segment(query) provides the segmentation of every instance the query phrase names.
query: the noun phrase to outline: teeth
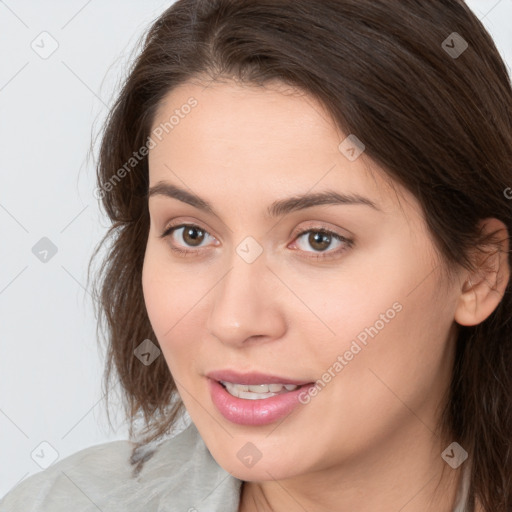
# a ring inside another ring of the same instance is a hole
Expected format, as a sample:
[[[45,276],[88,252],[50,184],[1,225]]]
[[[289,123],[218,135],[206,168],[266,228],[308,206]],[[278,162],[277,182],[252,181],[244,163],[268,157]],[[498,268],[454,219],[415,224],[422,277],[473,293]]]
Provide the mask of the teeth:
[[[232,392],[228,390],[228,392],[234,396],[239,398],[253,400],[264,399],[269,398],[278,394],[280,393],[264,393],[246,392],[240,391],[237,395]]]
[[[263,399],[297,389],[300,386],[287,384],[271,384],[249,385],[244,385],[222,381],[220,381],[231,395],[239,398],[256,400],[257,399]]]
[[[262,385],[248,385],[248,391],[256,393],[267,393],[271,390],[269,390],[269,386],[264,384],[260,384]]]

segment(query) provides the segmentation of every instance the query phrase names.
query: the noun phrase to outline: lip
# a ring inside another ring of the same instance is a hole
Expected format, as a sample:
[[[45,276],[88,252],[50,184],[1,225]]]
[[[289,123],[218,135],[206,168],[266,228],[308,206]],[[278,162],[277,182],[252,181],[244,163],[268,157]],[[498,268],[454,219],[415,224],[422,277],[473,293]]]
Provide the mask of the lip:
[[[215,406],[225,419],[235,424],[257,426],[269,424],[287,416],[300,404],[299,395],[307,391],[309,387],[314,386],[314,382],[293,381],[289,379],[283,379],[279,380],[274,376],[263,375],[264,380],[272,377],[275,381],[262,380],[262,374],[248,374],[244,375],[236,374],[234,382],[241,384],[276,383],[287,383],[302,386],[295,390],[273,396],[269,398],[252,400],[239,398],[232,396],[217,379],[207,378],[211,399]],[[233,374],[229,373],[229,379],[224,371],[219,380],[232,382]],[[244,382],[240,382],[240,376]]]
[[[206,374],[206,376],[215,381],[224,381],[238,384],[247,385],[270,384],[291,384],[300,386],[311,383],[311,381],[302,380],[302,381],[274,375],[265,374],[257,372],[246,373],[244,374],[231,370],[227,369],[225,370],[212,371]]]

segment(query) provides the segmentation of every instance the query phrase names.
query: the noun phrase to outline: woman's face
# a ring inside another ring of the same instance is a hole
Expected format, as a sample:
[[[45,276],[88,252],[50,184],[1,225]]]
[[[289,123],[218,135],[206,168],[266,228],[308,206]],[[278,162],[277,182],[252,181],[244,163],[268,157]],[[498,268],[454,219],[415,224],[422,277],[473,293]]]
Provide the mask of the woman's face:
[[[149,152],[151,222],[143,270],[143,290],[149,318],[185,406],[214,458],[222,467],[240,479],[253,481],[288,478],[338,466],[369,468],[368,464],[392,450],[397,460],[412,447],[419,455],[430,454],[442,396],[448,385],[453,359],[454,315],[461,288],[445,281],[416,198],[399,186],[390,187],[380,169],[368,159],[358,142],[337,130],[324,109],[311,97],[280,86],[261,88],[230,83],[205,85],[187,83],[168,94],[154,122],[153,147]],[[217,380],[241,384],[307,383],[296,391],[278,386],[247,389],[230,386],[235,398]],[[298,198],[332,193],[318,203]],[[184,189],[180,199],[164,192],[172,187]],[[353,201],[339,201],[341,196],[359,197]],[[440,443],[436,458],[446,448]],[[355,135],[364,142],[364,132]]]

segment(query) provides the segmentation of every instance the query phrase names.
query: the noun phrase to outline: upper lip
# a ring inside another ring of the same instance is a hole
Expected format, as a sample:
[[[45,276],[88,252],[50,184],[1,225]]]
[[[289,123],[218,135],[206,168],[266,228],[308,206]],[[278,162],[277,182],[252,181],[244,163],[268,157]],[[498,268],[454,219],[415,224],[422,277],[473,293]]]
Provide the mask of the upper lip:
[[[228,369],[223,370],[213,371],[206,374],[207,377],[214,380],[246,385],[271,384],[290,384],[299,386],[310,383],[312,381],[292,379],[285,377],[260,373],[259,372],[241,373]]]

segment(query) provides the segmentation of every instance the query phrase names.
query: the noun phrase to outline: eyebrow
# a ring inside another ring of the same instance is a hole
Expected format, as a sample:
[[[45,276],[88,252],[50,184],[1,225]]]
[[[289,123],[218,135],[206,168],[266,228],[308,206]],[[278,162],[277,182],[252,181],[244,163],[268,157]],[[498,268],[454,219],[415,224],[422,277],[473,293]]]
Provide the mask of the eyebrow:
[[[331,190],[327,190],[319,193],[309,193],[275,201],[267,208],[267,214],[271,217],[277,217],[295,211],[321,205],[366,205],[378,211],[382,211],[374,202],[367,198],[357,194],[344,194]],[[193,193],[169,183],[165,182],[159,182],[148,189],[147,199],[154,196],[163,196],[173,198],[188,204],[213,215],[218,216],[214,210],[210,203]]]

